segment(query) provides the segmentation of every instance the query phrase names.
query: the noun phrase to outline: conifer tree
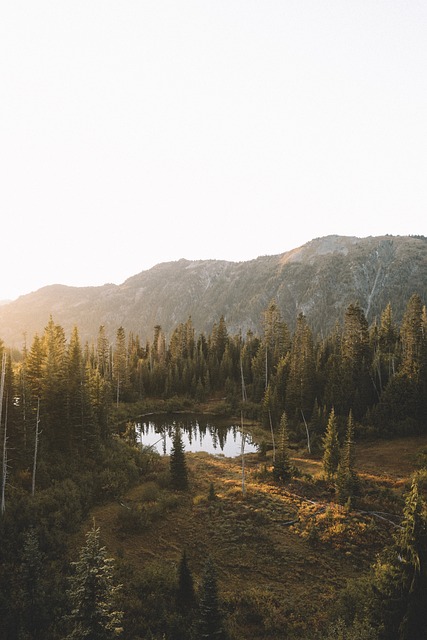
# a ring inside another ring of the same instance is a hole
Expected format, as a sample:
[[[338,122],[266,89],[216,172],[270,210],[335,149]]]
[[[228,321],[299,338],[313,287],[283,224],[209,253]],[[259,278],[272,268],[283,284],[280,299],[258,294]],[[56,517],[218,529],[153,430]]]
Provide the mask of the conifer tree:
[[[419,294],[413,294],[408,302],[402,322],[400,332],[403,354],[403,358],[401,370],[410,378],[417,380],[419,375],[425,364],[424,359],[425,351],[424,347],[425,339],[423,328],[423,307]]]
[[[303,411],[304,415],[309,416],[312,409],[316,393],[315,383],[316,375],[312,332],[309,327],[306,318],[303,313],[300,313],[297,319],[296,326],[289,355],[289,370],[285,400],[285,406],[288,413],[291,417],[296,412]]]
[[[127,354],[126,343],[126,335],[123,327],[119,327],[116,334],[116,340],[113,355],[113,381],[116,404],[118,404],[121,400],[126,399],[126,395],[129,391],[129,374]]]
[[[110,346],[108,340],[106,336],[105,326],[101,325],[99,328],[96,351],[96,361],[97,367],[102,377],[109,381],[111,372],[110,361]]]
[[[348,417],[347,428],[345,438],[340,454],[340,460],[337,471],[337,476],[336,485],[338,498],[339,502],[343,503],[352,498],[357,487],[358,481],[354,466],[354,422],[351,409]]]
[[[184,490],[188,488],[188,475],[184,448],[180,426],[176,426],[174,432],[172,447],[170,457],[170,467],[171,483],[174,488],[180,490]]]
[[[43,386],[43,366],[45,355],[45,351],[42,339],[41,339],[37,333],[34,337],[30,350],[26,355],[25,363],[26,371],[26,380],[30,404],[32,399],[33,407],[37,402],[37,398],[41,397]]]
[[[406,497],[401,529],[396,533],[394,546],[385,550],[380,557],[375,568],[374,589],[374,616],[377,616],[384,629],[384,638],[402,640],[425,640],[427,632],[427,505],[420,492],[419,479],[416,474],[412,480],[411,488]]]
[[[89,436],[93,435],[94,430],[86,372],[77,327],[74,327],[68,347],[67,358],[68,371],[67,390],[67,401],[68,421],[69,429],[74,439],[73,446],[81,450],[87,447]]]
[[[420,493],[418,478],[416,474],[412,481],[411,488],[405,500],[404,517],[397,539],[397,547],[399,551],[399,556],[402,560],[402,586],[406,594],[406,610],[400,625],[399,630],[401,640],[420,640],[427,637],[427,506]]]
[[[71,444],[71,434],[68,428],[67,413],[67,356],[66,341],[64,329],[50,318],[44,332],[43,339],[44,358],[42,368],[42,386],[40,400],[40,405],[43,409],[43,423],[44,439],[51,451],[59,452],[66,454],[70,452]]]
[[[376,339],[374,342],[374,350],[372,366],[375,379],[375,384],[378,392],[381,393],[386,386],[391,377],[395,374],[400,353],[398,329],[394,323],[392,309],[389,302],[381,315],[380,322],[376,335]]]
[[[229,338],[226,323],[224,316],[221,316],[218,324],[219,325],[215,324],[212,330],[212,335],[211,348],[217,359],[218,363],[220,363],[225,352],[226,347],[228,343]]]
[[[34,640],[45,637],[49,619],[49,615],[46,607],[48,590],[48,586],[52,586],[52,576],[47,577],[46,568],[46,559],[40,550],[38,538],[35,529],[30,529],[25,537],[23,551],[20,566],[17,573],[18,581],[18,588],[15,594],[15,601],[17,608],[17,619],[19,627],[19,637],[30,638]]]
[[[183,550],[177,569],[177,577],[178,581],[176,593],[176,614],[172,619],[172,626],[169,637],[174,640],[191,640],[195,637],[193,635],[195,619],[197,612],[196,604],[197,602],[193,578],[188,562],[186,551]]]
[[[206,563],[199,594],[199,616],[197,624],[197,636],[198,640],[226,640],[227,636],[223,627],[222,618],[219,607],[216,572],[210,557]]]
[[[193,577],[187,559],[186,551],[184,550],[182,553],[178,567],[178,577],[177,600],[178,607],[182,612],[186,613],[194,607],[196,599],[195,594]]]
[[[267,308],[264,312],[264,322],[263,320],[264,335],[263,340],[265,349],[267,353],[267,359],[268,371],[273,373],[280,359],[285,356],[290,347],[290,336],[288,328],[282,318],[276,301],[272,300]],[[268,383],[268,376],[266,380],[266,386]]]
[[[337,421],[333,407],[330,413],[326,430],[323,440],[323,467],[326,478],[330,481],[335,475],[337,471],[340,458],[340,451],[337,427]]]
[[[70,586],[68,593],[71,611],[68,619],[71,627],[67,640],[113,640],[121,637],[121,622],[123,614],[117,607],[117,598],[120,587],[115,582],[114,577],[113,560],[107,557],[106,548],[100,545],[100,530],[94,524],[86,536],[86,544],[82,547],[78,561],[74,563],[75,572],[70,581]]]
[[[280,422],[278,444],[276,455],[273,465],[273,476],[276,481],[287,481],[293,476],[294,468],[291,462],[289,452],[289,438],[287,417],[286,412],[283,412]]]
[[[111,397],[111,386],[109,380],[103,377],[98,367],[92,368],[87,364],[86,371],[86,375],[89,401],[92,408],[94,421],[99,434],[104,442],[108,437],[110,432],[109,427],[109,413],[112,400]]]
[[[347,309],[345,315],[341,347],[341,363],[340,372],[344,395],[343,400],[347,413],[352,406],[357,417],[364,414],[369,403],[372,398],[372,383],[369,374],[369,369],[371,362],[368,325],[363,309],[357,304],[350,304]]]
[[[338,413],[345,413],[348,400],[345,393],[344,384],[342,373],[342,356],[341,352],[342,340],[342,329],[340,325],[336,324],[332,331],[322,342],[319,349],[318,358],[320,362],[320,376],[323,381],[323,392],[322,405],[330,406],[334,406]]]

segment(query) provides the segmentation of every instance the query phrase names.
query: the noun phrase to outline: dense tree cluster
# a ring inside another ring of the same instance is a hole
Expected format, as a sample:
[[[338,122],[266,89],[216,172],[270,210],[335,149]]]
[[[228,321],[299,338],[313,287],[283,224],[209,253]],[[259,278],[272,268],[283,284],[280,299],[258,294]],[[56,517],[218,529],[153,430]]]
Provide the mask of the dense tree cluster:
[[[303,314],[299,314],[292,334],[282,319],[277,303],[273,300],[264,312],[263,335],[229,336],[224,316],[214,325],[210,335],[196,335],[191,319],[177,326],[168,340],[159,326],[154,327],[153,341],[142,345],[138,337],[119,327],[111,344],[102,325],[93,344],[81,345],[77,327],[67,340],[63,329],[51,317],[42,336],[36,335],[30,346],[24,345],[21,359],[13,359],[10,351],[0,342],[0,355],[3,359],[1,417],[2,467],[2,512],[7,501],[4,488],[9,484],[25,487],[31,484],[32,492],[50,485],[53,479],[70,477],[69,468],[74,463],[81,471],[82,461],[107,456],[112,441],[111,408],[121,404],[156,398],[166,399],[181,395],[200,402],[213,397],[224,399],[229,411],[236,411],[242,401],[242,385],[245,391],[245,410],[277,431],[282,416],[286,413],[289,437],[303,439],[309,434],[312,447],[320,451],[329,437],[344,442],[348,415],[352,415],[352,436],[372,432],[381,435],[414,433],[422,429],[427,406],[427,314],[419,296],[415,294],[409,299],[400,327],[394,323],[390,304],[385,308],[380,318],[369,327],[362,309],[357,303],[349,305],[341,324],[328,336],[314,337]],[[327,473],[331,478],[338,469],[337,444],[330,441],[325,450]],[[103,462],[104,484],[114,493],[114,480]]]
[[[330,633],[327,638],[357,639],[400,640],[420,640],[427,637],[427,619],[425,614],[427,605],[427,504],[422,494],[423,480],[417,472],[412,478],[411,485],[406,495],[402,523],[395,531],[392,543],[384,548],[378,556],[370,574],[349,587],[343,593],[341,614],[331,626]]]
[[[112,402],[112,389],[108,371],[110,358],[103,359],[103,352],[81,347],[76,328],[67,342],[62,328],[51,319],[41,337],[36,336],[30,348],[24,347],[21,360],[13,361],[10,351],[0,344],[0,359],[3,364],[0,380],[2,475],[2,507],[0,517],[0,638],[11,639],[65,638],[65,630],[59,623],[67,613],[71,602],[80,596],[76,590],[67,592],[66,577],[70,570],[64,559],[69,537],[78,531],[93,504],[118,496],[140,478],[147,466],[147,456],[114,433],[109,416]],[[86,633],[77,623],[70,637],[99,637]]]
[[[43,426],[43,446],[68,454],[93,446],[96,440],[108,436],[109,405],[151,398],[168,398],[186,396],[199,402],[215,396],[225,398],[230,409],[235,410],[240,402],[243,380],[247,399],[246,410],[256,412],[266,425],[271,421],[276,427],[285,411],[293,430],[310,420],[310,431],[318,444],[325,432],[331,409],[335,411],[341,438],[350,410],[358,427],[373,428],[382,434],[412,432],[418,428],[427,408],[427,318],[425,308],[416,293],[409,300],[400,327],[394,323],[392,310],[389,304],[375,323],[369,327],[363,310],[356,302],[347,308],[342,322],[328,336],[314,337],[303,313],[298,314],[293,334],[282,319],[277,303],[272,300],[264,314],[263,335],[229,335],[224,316],[214,325],[210,334],[196,334],[191,318],[177,326],[168,340],[159,325],[154,328],[153,340],[142,345],[138,336],[119,327],[114,341],[110,344],[102,325],[95,344],[81,346],[77,327],[67,343],[62,329],[50,321],[42,337],[36,336],[29,350],[25,348],[20,366],[14,365],[8,358],[6,381],[9,417],[17,426],[11,430],[15,450],[28,459],[33,454],[30,430],[34,428],[36,405],[40,401],[40,421]]]
[[[350,304],[342,321],[328,336],[314,336],[303,313],[298,315],[294,332],[289,331],[274,300],[265,311],[262,335],[229,335],[224,316],[212,328],[211,335],[196,335],[191,319],[177,326],[168,340],[160,326],[154,327],[153,340],[142,346],[139,337],[119,327],[111,344],[102,325],[94,343],[81,345],[77,327],[67,340],[64,331],[51,317],[42,336],[36,335],[17,358],[0,340],[0,445],[1,449],[0,536],[0,636],[11,639],[77,637],[120,637],[122,620],[128,620],[117,602],[109,599],[116,591],[114,575],[95,528],[89,535],[74,570],[63,560],[69,534],[76,532],[94,504],[119,496],[141,477],[150,462],[136,446],[131,423],[121,433],[110,417],[120,404],[182,396],[199,403],[215,397],[231,412],[244,408],[280,436],[273,466],[273,479],[284,483],[297,472],[290,462],[289,441],[310,437],[311,446],[322,452],[325,475],[335,486],[340,503],[352,498],[359,481],[354,470],[353,447],[354,438],[373,433],[381,436],[416,433],[424,429],[427,406],[427,314],[419,295],[410,297],[400,327],[395,324],[390,304],[370,327],[359,304]],[[403,527],[389,556],[378,565],[375,579],[377,603],[368,622],[352,619],[353,631],[369,634],[368,624],[386,630],[389,619],[384,612],[393,609],[401,638],[424,637],[415,631],[425,603],[426,509],[415,483],[407,499]],[[215,575],[210,565],[202,584],[199,614],[191,617],[191,629],[201,637],[225,637],[218,608]],[[185,555],[169,598],[176,617],[170,619],[170,637],[187,638],[182,601],[196,599]],[[176,428],[169,472],[173,488],[182,490],[189,487],[181,434]],[[67,625],[60,627],[55,621],[66,614]],[[337,620],[336,633],[348,623]],[[380,637],[394,638],[393,631]],[[397,597],[400,609],[393,606]]]
[[[191,319],[175,328],[168,342],[160,326],[155,327],[153,341],[144,345],[132,333],[126,340],[122,327],[118,330],[115,344],[105,347],[102,368],[98,351],[89,350],[90,370],[95,369],[112,393],[111,400],[132,401],[148,397],[169,397],[185,395],[199,402],[213,396],[225,397],[231,409],[235,409],[241,400],[241,388],[243,379],[249,408],[254,409],[267,425],[271,419],[276,427],[285,411],[293,428],[309,419],[312,432],[318,441],[325,431],[330,412],[333,407],[342,431],[351,410],[356,423],[386,435],[393,432],[409,433],[417,429],[426,411],[427,365],[427,319],[425,309],[418,295],[414,294],[409,301],[400,327],[394,323],[390,304],[385,308],[380,318],[369,327],[363,310],[357,303],[349,305],[341,324],[328,336],[314,337],[302,312],[297,318],[295,331],[291,333],[282,319],[277,303],[272,301],[264,313],[263,335],[229,335],[224,317],[215,324],[210,335],[196,335]]]

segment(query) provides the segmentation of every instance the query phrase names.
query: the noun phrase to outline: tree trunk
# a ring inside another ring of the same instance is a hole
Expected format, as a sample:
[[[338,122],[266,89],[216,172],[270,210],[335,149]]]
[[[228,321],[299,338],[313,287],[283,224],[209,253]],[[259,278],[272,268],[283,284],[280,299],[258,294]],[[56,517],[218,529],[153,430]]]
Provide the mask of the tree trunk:
[[[306,430],[307,440],[307,445],[308,453],[311,454],[311,451],[310,438],[308,426],[303,412],[301,408],[300,410],[302,415]]]
[[[36,478],[37,458],[38,451],[39,435],[39,425],[40,419],[39,421],[40,405],[40,399],[38,398],[37,408],[36,427],[35,437],[34,456],[33,464],[32,483],[32,497],[35,493],[35,483]]]
[[[0,509],[2,515],[5,510],[5,489],[7,477],[7,416],[6,416],[4,428],[3,441],[2,466],[2,473],[1,496],[1,505]],[[3,401],[4,391],[5,375],[6,359],[6,355],[4,352],[3,354],[0,387],[0,428],[1,426],[2,415]]]

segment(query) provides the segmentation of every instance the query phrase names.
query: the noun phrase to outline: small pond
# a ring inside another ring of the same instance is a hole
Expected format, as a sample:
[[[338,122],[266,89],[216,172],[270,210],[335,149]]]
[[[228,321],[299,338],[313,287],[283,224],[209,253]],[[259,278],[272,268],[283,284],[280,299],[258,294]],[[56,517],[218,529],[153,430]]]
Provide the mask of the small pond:
[[[178,426],[181,430],[185,452],[195,452],[202,451],[212,454],[219,454],[229,457],[235,457],[242,454],[242,437],[239,423],[211,416],[190,414],[157,414],[140,418],[136,424],[137,440],[144,446],[151,446],[161,454],[170,455],[174,430]],[[244,453],[256,452],[259,448],[253,443],[250,434],[245,434],[245,440]]]

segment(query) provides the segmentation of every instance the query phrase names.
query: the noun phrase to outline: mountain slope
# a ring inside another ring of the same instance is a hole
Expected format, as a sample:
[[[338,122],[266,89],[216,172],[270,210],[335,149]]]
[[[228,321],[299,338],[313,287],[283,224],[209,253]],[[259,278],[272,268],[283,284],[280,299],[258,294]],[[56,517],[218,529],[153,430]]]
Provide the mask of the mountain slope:
[[[303,312],[315,333],[327,332],[339,321],[348,305],[357,301],[364,309],[369,321],[379,316],[387,303],[391,303],[396,320],[400,320],[410,295],[415,292],[419,293],[423,301],[427,301],[427,237],[386,236],[362,238],[335,236],[328,236],[313,240],[294,250],[275,256],[263,256],[247,262],[231,262],[214,260],[196,261],[180,260],[176,262],[163,263],[130,278],[120,285],[107,284],[100,287],[72,287],[52,285],[21,297],[15,301],[0,307],[0,336],[7,345],[21,348],[25,337],[28,344],[36,332],[41,334],[51,314],[55,322],[63,326],[68,336],[75,324],[79,329],[82,340],[95,340],[101,324],[105,326],[110,339],[114,338],[117,328],[121,326],[140,335],[143,340],[151,339],[154,327],[159,324],[168,336],[176,325],[191,317],[196,330],[209,332],[223,314],[230,333],[261,331],[263,311],[272,299],[276,300],[285,321],[293,329],[298,313]]]

